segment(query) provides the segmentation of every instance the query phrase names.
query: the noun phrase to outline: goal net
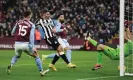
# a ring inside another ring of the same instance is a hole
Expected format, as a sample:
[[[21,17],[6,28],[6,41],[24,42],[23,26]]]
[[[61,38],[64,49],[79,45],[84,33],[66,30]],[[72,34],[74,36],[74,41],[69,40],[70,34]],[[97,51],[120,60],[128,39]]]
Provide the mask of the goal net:
[[[129,55],[131,56],[125,57],[124,56],[124,27],[127,26],[129,27],[131,32],[133,32],[133,0],[120,0],[120,76],[129,75],[133,76],[133,54]],[[124,70],[124,65],[126,67]]]

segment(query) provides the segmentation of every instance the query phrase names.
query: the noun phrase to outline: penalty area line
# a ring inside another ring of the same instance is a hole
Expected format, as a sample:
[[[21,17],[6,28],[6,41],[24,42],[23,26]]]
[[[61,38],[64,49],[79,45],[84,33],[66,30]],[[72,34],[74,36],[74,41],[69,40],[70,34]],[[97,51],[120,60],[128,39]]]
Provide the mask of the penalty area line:
[[[112,78],[121,77],[119,76],[108,76],[104,77],[95,77],[89,78],[77,79],[75,80],[92,80],[103,79]]]

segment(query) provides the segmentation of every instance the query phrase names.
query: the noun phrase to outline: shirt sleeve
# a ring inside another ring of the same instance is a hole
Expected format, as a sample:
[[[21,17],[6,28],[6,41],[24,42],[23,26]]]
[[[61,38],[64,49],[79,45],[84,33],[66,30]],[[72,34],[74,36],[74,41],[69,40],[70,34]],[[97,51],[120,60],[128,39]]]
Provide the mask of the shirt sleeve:
[[[34,42],[35,34],[34,36],[35,30],[35,25],[33,23],[32,28],[30,32],[30,43],[33,48],[34,46]]]
[[[11,34],[13,35],[15,32],[17,27],[17,23],[16,23],[12,30]]]
[[[61,23],[59,21],[55,22],[56,33],[57,32],[62,32],[64,30],[62,29],[61,28]]]
[[[55,25],[55,24],[54,20],[51,20],[51,24],[53,28]]]
[[[40,20],[41,19],[37,19],[35,22],[35,28],[40,28],[41,27]]]
[[[39,28],[38,29],[41,34],[41,39],[45,39],[45,32],[44,31],[41,27]]]

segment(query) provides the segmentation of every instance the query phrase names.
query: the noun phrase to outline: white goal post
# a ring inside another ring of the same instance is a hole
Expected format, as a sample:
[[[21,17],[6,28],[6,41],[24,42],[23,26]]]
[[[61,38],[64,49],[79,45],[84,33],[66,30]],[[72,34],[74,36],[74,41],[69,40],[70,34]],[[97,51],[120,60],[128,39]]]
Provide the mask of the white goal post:
[[[119,35],[119,40],[120,44],[119,42],[120,46],[120,62],[119,60],[120,64],[120,76],[128,75],[129,76],[133,76],[133,53],[132,51],[132,55],[126,58],[124,58],[124,29],[125,25],[124,27],[124,21],[127,20],[127,22],[128,22],[132,22],[130,24],[128,23],[128,26],[130,26],[132,29],[131,29],[133,33],[133,1],[133,0],[120,0],[120,19],[119,32],[120,30]],[[124,65],[126,68],[127,69],[124,69]],[[125,18],[126,15],[126,19]]]
[[[119,34],[119,38],[120,50],[120,76],[124,76],[124,67],[123,69],[124,65],[124,4],[125,0],[120,0],[120,18],[118,19],[120,19],[119,32],[120,30]]]

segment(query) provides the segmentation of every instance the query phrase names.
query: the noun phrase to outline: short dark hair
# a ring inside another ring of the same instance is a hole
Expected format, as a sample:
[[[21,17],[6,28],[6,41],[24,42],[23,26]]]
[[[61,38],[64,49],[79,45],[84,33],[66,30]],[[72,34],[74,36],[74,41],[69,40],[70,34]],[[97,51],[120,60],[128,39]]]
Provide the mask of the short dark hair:
[[[31,11],[24,11],[23,16],[26,17],[30,16],[31,15]]]
[[[49,10],[45,8],[46,9],[42,9],[41,12],[42,13],[51,12]]]
[[[61,15],[64,15],[63,12],[60,12],[57,16],[58,19]]]

